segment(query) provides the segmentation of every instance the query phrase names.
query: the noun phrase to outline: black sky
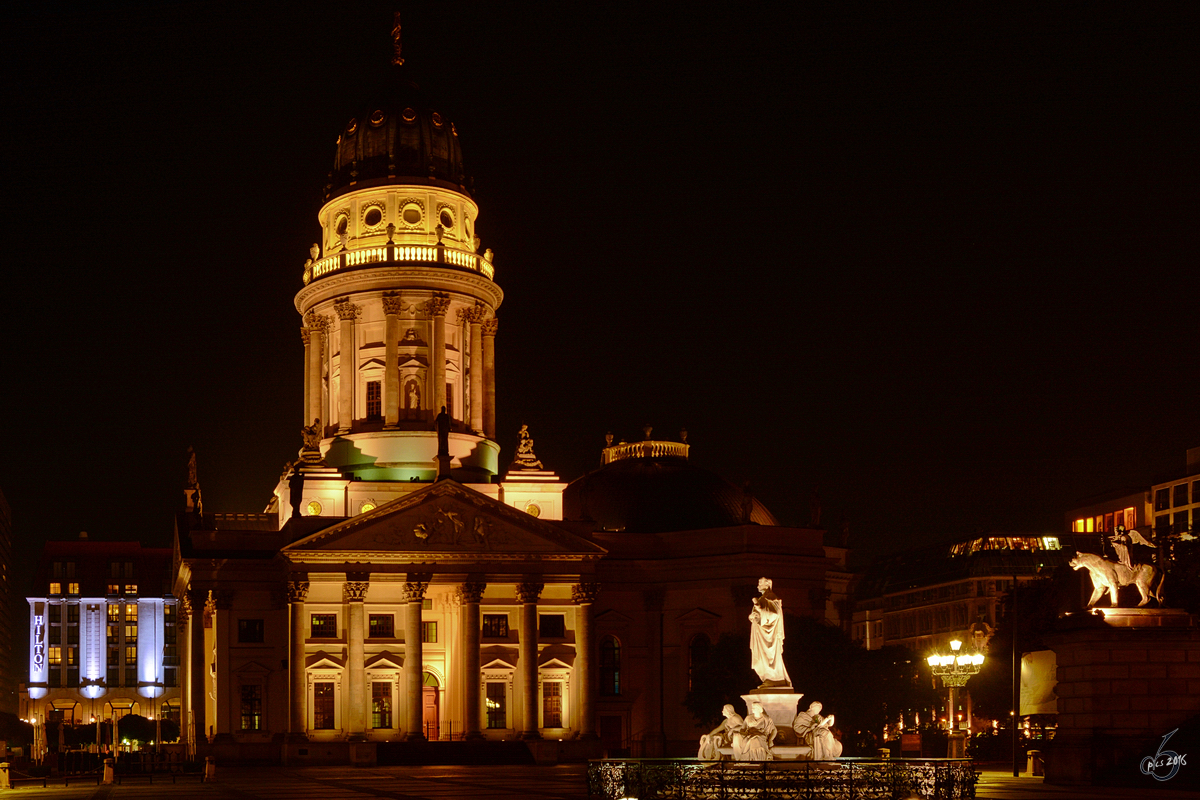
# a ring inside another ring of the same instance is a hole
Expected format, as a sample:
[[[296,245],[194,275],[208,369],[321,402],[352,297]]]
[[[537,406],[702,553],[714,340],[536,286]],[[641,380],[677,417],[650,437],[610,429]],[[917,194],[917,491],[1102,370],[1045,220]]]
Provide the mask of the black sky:
[[[1182,468],[1185,448],[1200,445],[1200,337],[1197,333],[1197,18],[1187,4],[725,4],[442,4],[402,4],[408,68],[456,124],[482,211],[478,227],[506,294],[497,344],[500,443],[510,458],[520,422],[529,423],[542,461],[569,479],[597,464],[605,430],[633,438],[647,421],[667,437],[687,426],[694,460],[753,490],[787,524],[807,521],[811,487],[819,485],[828,524],[849,518],[856,546],[878,551],[981,530],[1057,530],[1074,500]],[[166,2],[25,8],[5,20],[5,432],[0,477],[24,552],[75,533],[167,544],[189,443],[196,447],[207,509],[261,511],[283,464],[300,445],[302,350],[293,302],[339,127],[388,83],[390,3],[275,4]]]

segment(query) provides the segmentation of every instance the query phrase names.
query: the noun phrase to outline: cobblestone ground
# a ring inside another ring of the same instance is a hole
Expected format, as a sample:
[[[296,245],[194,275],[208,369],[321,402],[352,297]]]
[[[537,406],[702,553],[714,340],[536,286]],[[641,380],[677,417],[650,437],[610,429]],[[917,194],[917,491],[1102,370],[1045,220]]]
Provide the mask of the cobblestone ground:
[[[176,784],[156,782],[130,781],[118,786],[88,786],[20,788],[0,793],[0,797],[45,800],[120,800],[127,798],[178,800],[214,800],[221,797],[236,800],[326,800],[382,798],[393,800],[449,800],[453,798],[512,800],[527,798],[534,800],[584,800],[586,796],[586,767],[582,764],[547,767],[515,766],[449,766],[372,768],[314,767],[290,769],[276,767],[219,769],[217,782],[202,784],[193,779]]]

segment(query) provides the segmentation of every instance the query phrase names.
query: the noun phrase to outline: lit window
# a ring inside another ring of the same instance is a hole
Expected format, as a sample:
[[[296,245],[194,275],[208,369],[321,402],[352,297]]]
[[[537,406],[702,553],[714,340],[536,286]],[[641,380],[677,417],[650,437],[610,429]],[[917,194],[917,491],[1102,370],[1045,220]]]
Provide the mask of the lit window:
[[[1078,519],[1074,521],[1073,532],[1079,533],[1080,532],[1085,532],[1085,521],[1082,519]]]
[[[1136,507],[1129,507],[1124,510],[1124,521],[1125,527],[1129,530],[1136,528],[1138,524],[1137,519],[1137,511]]]
[[[126,595],[133,596],[137,596],[138,592],[138,584],[126,584],[124,587],[124,591]]]
[[[548,681],[543,683],[543,728],[562,728],[562,683],[557,681]]]
[[[1086,521],[1086,532],[1090,533],[1094,531],[1094,518],[1089,517]]]
[[[507,638],[509,634],[508,621],[508,614],[483,614],[483,628],[482,635],[486,638]]]
[[[387,682],[378,682],[372,682],[372,728],[385,729],[392,727],[392,718],[391,709],[392,701],[391,684]]]
[[[394,615],[390,614],[371,614],[369,617],[369,624],[368,628],[369,638],[394,638]],[[391,727],[389,725],[381,727]]]
[[[318,614],[314,613],[311,617],[311,638],[337,638],[337,618],[336,614]]]
[[[241,729],[248,731],[257,731],[262,729],[262,687],[257,685],[241,685]]]
[[[487,729],[503,729],[507,727],[506,686],[504,682],[487,682],[486,687]]]
[[[72,582],[68,584],[68,593],[71,595],[80,595],[80,586],[78,582]]]
[[[52,645],[47,648],[48,653],[47,662],[51,667],[56,667],[61,666],[62,660],[62,647],[57,645]]]
[[[438,639],[437,621],[422,621],[422,643],[437,643]]]
[[[119,584],[113,583],[107,583],[107,595],[112,596],[116,596],[119,592]]]
[[[62,594],[62,586],[61,582],[51,582],[49,585],[49,595],[57,595]]]

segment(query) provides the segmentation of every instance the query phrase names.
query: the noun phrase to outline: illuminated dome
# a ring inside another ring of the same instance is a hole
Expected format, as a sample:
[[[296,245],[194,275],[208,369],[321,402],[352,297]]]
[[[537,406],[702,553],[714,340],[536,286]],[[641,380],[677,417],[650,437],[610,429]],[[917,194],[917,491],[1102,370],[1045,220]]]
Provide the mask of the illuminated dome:
[[[363,106],[357,114],[346,122],[337,140],[334,167],[325,189],[326,200],[357,189],[398,182],[434,185],[468,194],[468,179],[465,172],[456,128],[433,101],[401,73],[394,90],[387,99]]]
[[[645,441],[607,447],[604,451],[604,466],[577,479],[566,488],[563,498],[565,520],[591,520],[602,530],[654,533],[727,527],[745,524],[778,525],[778,521],[764,505],[741,489],[712,472],[690,464],[687,457],[688,445],[675,442]]]

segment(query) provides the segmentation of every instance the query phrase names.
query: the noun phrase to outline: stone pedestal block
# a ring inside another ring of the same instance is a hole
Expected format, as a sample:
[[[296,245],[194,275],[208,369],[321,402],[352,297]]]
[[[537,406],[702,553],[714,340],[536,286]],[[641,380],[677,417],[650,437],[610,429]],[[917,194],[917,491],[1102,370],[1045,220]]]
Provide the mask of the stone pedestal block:
[[[790,690],[784,691],[761,690],[742,695],[746,705],[742,713],[743,717],[750,713],[750,703],[755,702],[762,704],[764,712],[774,723],[778,731],[775,746],[791,747],[799,744],[792,724],[797,714],[799,701],[805,695]]]

